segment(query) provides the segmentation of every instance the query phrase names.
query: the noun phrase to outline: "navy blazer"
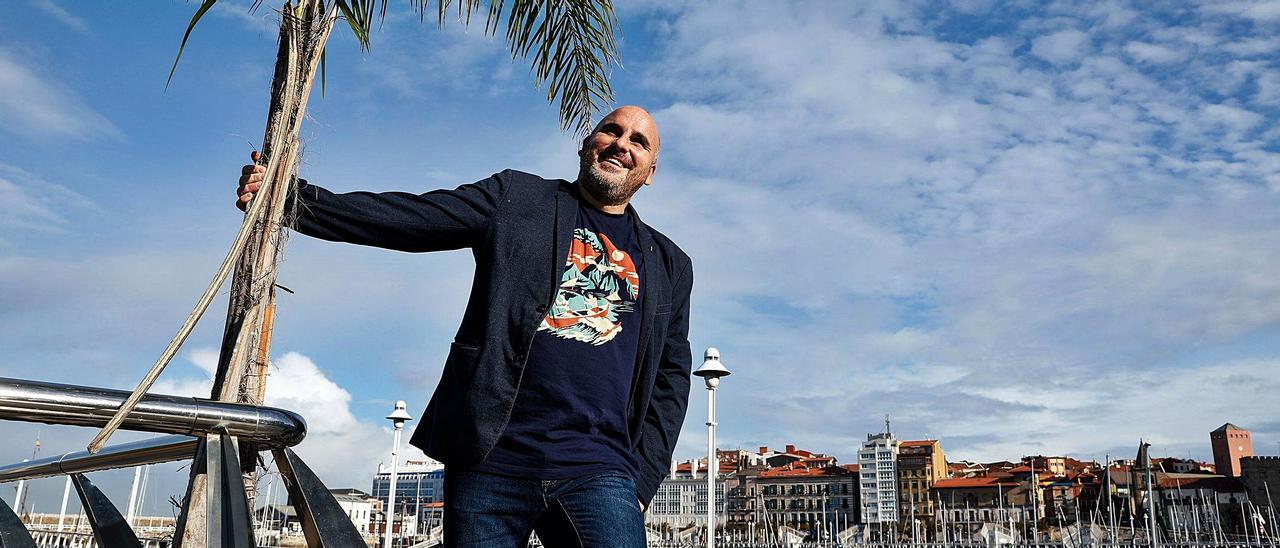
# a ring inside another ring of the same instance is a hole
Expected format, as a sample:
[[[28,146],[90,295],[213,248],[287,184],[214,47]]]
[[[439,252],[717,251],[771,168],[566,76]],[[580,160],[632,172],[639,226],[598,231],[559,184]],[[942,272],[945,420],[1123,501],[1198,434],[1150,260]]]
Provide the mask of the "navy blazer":
[[[421,194],[355,192],[338,195],[301,180],[293,209],[297,231],[318,238],[411,252],[471,249],[477,265],[466,310],[446,360],[441,379],[410,442],[446,465],[466,468],[481,462],[493,447],[509,420],[533,336],[554,298],[572,238],[578,204],[573,183],[507,170],[475,183]],[[643,301],[635,370],[627,410],[628,424],[635,451],[637,496],[648,504],[665,475],[686,413],[692,358],[688,341],[690,295],[693,281],[691,260],[674,242],[642,222],[629,205],[643,254],[643,281],[647,292]]]

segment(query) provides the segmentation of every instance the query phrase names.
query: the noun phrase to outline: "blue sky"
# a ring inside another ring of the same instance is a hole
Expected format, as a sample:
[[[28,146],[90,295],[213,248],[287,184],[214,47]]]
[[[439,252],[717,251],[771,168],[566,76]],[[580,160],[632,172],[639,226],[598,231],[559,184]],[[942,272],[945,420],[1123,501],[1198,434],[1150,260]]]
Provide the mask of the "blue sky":
[[[688,250],[697,269],[691,338],[694,348],[717,345],[733,372],[720,394],[722,447],[799,444],[850,461],[857,442],[889,413],[902,437],[940,437],[950,458],[1001,459],[1041,452],[1091,457],[1132,453],[1141,437],[1165,454],[1208,458],[1207,433],[1227,420],[1253,430],[1258,451],[1276,453],[1280,352],[1280,261],[1277,34],[1280,2],[746,2],[732,5],[656,0],[621,8],[623,64],[613,75],[618,101],[648,106],[663,132],[664,150],[655,183],[636,198],[641,215]],[[131,388],[162,350],[211,276],[240,222],[233,195],[235,175],[261,137],[274,52],[275,14],[227,0],[199,25],[167,92],[164,83],[192,3],[105,4],[18,0],[0,5],[0,364],[0,376]],[[451,22],[439,30],[395,4],[368,54],[341,28],[329,46],[327,94],[310,102],[303,175],[333,190],[429,190],[473,181],[507,167],[568,179],[576,173],[575,147],[521,63],[510,63],[503,43]],[[313,431],[300,450],[336,486],[363,487],[390,441],[381,417],[401,398],[415,415],[426,405],[462,309],[472,270],[469,254],[409,255],[298,238],[289,241],[279,281],[297,292],[281,296],[269,400],[305,413]],[[203,394],[224,305],[219,301],[162,379],[159,390]],[[0,423],[0,461],[23,459],[39,430],[46,454],[82,448],[92,431]],[[690,459],[704,450],[705,390],[695,387],[677,456]],[[48,479],[35,485],[37,504],[53,507],[62,483]],[[174,463],[155,484],[157,501],[182,484]],[[128,473],[101,474],[117,494]]]

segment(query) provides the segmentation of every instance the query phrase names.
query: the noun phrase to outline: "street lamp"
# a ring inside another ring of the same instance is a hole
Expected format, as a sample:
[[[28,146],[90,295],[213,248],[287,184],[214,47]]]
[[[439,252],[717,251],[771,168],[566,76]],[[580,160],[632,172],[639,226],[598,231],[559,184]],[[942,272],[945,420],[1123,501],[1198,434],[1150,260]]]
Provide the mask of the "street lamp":
[[[721,364],[719,351],[713,347],[708,347],[705,352],[703,364],[693,374],[703,378],[708,392],[708,466],[707,480],[708,484],[708,508],[707,513],[708,521],[707,548],[714,548],[715,542],[715,480],[718,470],[718,462],[715,451],[715,392],[719,385],[720,378],[729,375],[730,371]]]
[[[406,411],[406,403],[401,400],[396,402],[394,411],[385,418],[393,422],[394,428],[394,438],[391,456],[391,468],[387,509],[385,513],[386,518],[385,523],[384,548],[392,548],[392,530],[394,519],[394,509],[398,468],[398,453],[401,442],[401,433],[405,422],[413,419]]]

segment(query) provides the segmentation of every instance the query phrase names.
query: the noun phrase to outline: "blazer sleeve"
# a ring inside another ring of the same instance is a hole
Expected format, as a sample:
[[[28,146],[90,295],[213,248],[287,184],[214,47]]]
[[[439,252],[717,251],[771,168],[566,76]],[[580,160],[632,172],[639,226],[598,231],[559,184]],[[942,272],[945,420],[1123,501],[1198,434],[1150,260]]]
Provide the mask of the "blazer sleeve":
[[[641,431],[641,438],[638,448],[640,459],[637,481],[637,495],[647,506],[655,495],[663,479],[668,475],[672,454],[686,414],[690,385],[692,358],[688,339],[690,298],[693,282],[692,265],[689,261],[674,285],[673,307],[650,402]]]
[[[330,241],[343,242],[409,252],[441,251],[472,247],[481,241],[508,187],[508,172],[502,172],[480,181],[450,190],[445,189],[416,194],[401,192],[354,192],[338,194],[300,180],[285,217],[293,219],[292,228],[306,235]]]

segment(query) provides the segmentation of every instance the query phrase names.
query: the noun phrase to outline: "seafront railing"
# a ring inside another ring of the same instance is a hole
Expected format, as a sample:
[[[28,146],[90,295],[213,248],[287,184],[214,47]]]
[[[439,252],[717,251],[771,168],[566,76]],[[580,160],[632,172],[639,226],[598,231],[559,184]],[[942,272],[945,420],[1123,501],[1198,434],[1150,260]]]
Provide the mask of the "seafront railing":
[[[119,428],[171,435],[106,447],[97,453],[75,452],[38,460],[0,466],[0,483],[64,475],[69,475],[85,510],[95,544],[103,548],[149,548],[165,546],[154,539],[140,539],[113,504],[85,474],[104,470],[186,459],[207,472],[207,486],[203,517],[207,526],[203,547],[253,548],[252,516],[241,473],[240,443],[252,444],[255,449],[270,450],[288,491],[309,547],[343,548],[365,545],[362,537],[324,484],[291,448],[304,440],[306,423],[300,415],[283,409],[176,396],[146,395]],[[60,425],[103,427],[130,394],[125,391],[6,378],[0,378],[0,419]],[[9,505],[0,499],[0,548],[34,548],[48,546],[83,546],[75,534],[29,530]],[[181,547],[182,532],[175,532],[173,548]]]

